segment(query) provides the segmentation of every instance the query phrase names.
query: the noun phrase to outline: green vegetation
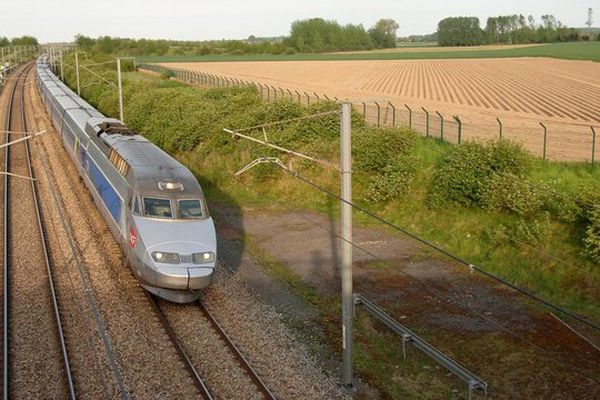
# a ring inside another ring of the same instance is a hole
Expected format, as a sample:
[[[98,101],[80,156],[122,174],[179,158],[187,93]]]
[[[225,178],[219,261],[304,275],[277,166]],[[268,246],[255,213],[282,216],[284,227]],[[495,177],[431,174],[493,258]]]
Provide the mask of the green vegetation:
[[[359,204],[378,211],[384,217],[518,284],[532,289],[546,297],[597,319],[600,315],[597,259],[595,255],[598,232],[597,212],[592,208],[598,203],[600,169],[578,164],[547,163],[534,158],[512,142],[468,143],[455,146],[424,138],[402,129],[378,129],[367,126],[357,112],[353,117],[355,164],[354,194]],[[325,210],[325,199],[276,167],[260,165],[237,180],[232,178],[234,172],[256,157],[280,154],[243,141],[234,141],[221,129],[234,129],[336,109],[335,103],[322,102],[306,107],[287,100],[265,103],[253,88],[244,87],[203,89],[141,74],[127,73],[124,86],[125,116],[128,124],[183,161],[206,183],[208,195],[212,184],[244,205],[284,201],[293,206]],[[335,160],[339,157],[339,122],[336,115],[314,120],[304,120],[269,130],[269,140],[321,158]],[[118,115],[116,94],[110,86],[84,86],[83,95],[106,115]],[[306,162],[294,162],[294,169],[335,192],[338,178],[335,172]]]
[[[381,19],[368,31],[361,25],[354,25],[350,24],[343,26],[335,21],[327,21],[320,18],[306,19],[292,23],[290,36],[278,38],[257,38],[251,34],[247,40],[195,41],[183,41],[116,38],[105,36],[95,39],[82,35],[76,35],[75,41],[79,48],[91,54],[115,54],[133,56],[199,56],[222,55],[239,56],[251,54],[256,55],[291,55],[297,52],[308,53],[317,53],[348,50],[369,50],[375,48],[384,48],[395,47],[398,25],[393,19]]]
[[[475,17],[448,17],[438,23],[438,39],[441,46],[466,46],[503,43],[509,44],[565,42],[569,41],[574,42],[581,40],[586,41],[592,40],[589,34],[582,34],[578,29],[565,27],[552,15],[542,15],[542,25],[536,25],[534,17],[530,15],[527,19],[522,15],[515,14],[488,18],[485,30],[481,30],[479,19]]]
[[[306,61],[329,60],[333,61],[354,60],[393,60],[416,59],[456,59],[489,58],[538,57],[545,57],[562,59],[600,61],[600,42],[578,42],[545,44],[532,46],[507,48],[499,49],[482,47],[478,50],[457,48],[452,51],[441,51],[433,47],[426,47],[421,51],[406,51],[347,53],[278,55],[267,54],[251,55],[220,55],[198,56],[170,56],[162,57],[150,56],[136,57],[141,62],[203,62],[248,61]]]
[[[284,40],[289,46],[300,52],[307,53],[358,49],[362,50],[367,49],[372,49],[374,45],[372,38],[362,25],[354,25],[350,24],[343,26],[335,21],[326,21],[320,18],[314,18],[306,20],[296,21],[292,23],[290,36]]]
[[[357,202],[388,219],[513,282],[596,320],[600,319],[599,258],[600,234],[599,189],[600,169],[582,164],[550,163],[534,158],[510,141],[467,143],[457,146],[419,136],[405,129],[377,129],[366,125],[359,114],[353,113],[354,197]],[[190,168],[200,180],[210,202],[235,202],[242,206],[271,210],[287,208],[310,209],[337,215],[337,203],[273,166],[260,165],[238,178],[232,177],[235,171],[259,156],[277,155],[285,162],[292,160],[274,151],[233,139],[222,128],[240,128],[337,109],[335,103],[323,102],[306,107],[284,99],[269,103],[264,102],[253,88],[243,87],[206,89],[188,86],[164,77],[127,72],[124,81],[125,119],[128,124],[171,153]],[[424,357],[411,355],[411,363],[403,363],[399,352],[389,352],[391,336],[373,327],[370,319],[361,317],[357,321],[356,352],[357,371],[390,398],[450,398],[454,397],[453,381],[423,367],[429,362]],[[305,120],[268,129],[269,140],[321,158],[335,160],[339,158],[339,119],[335,114],[313,120]],[[288,284],[293,291],[321,311],[320,322],[334,347],[339,348],[339,299],[322,296],[285,266],[272,259],[246,238],[247,247],[270,275]],[[106,115],[118,116],[115,88],[100,84],[90,85],[92,77],[82,72],[83,96]],[[302,175],[333,191],[338,190],[339,174],[316,164],[294,160],[293,168]],[[116,79],[111,66],[100,65],[95,70],[108,79]],[[354,213],[358,224],[369,225],[375,223],[359,213]],[[483,339],[481,345],[496,346],[503,341]],[[76,78],[69,68],[66,79],[72,84]],[[94,63],[105,60],[98,58],[84,62]]]
[[[0,36],[0,47],[13,46],[25,46],[38,45],[38,41],[35,37],[29,36],[16,37],[9,40],[8,38]]]

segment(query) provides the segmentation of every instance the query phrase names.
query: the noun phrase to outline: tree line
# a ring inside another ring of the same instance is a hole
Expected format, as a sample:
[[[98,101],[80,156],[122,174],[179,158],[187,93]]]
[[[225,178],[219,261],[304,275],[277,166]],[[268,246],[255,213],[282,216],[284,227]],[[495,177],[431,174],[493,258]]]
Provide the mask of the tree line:
[[[283,41],[289,46],[300,52],[313,53],[333,51],[356,50],[369,50],[375,48],[390,48],[396,46],[396,32],[399,27],[398,23],[392,19],[380,19],[371,29],[367,30],[361,25],[348,24],[343,26],[336,21],[327,21],[321,18],[295,21],[292,25],[290,36]]]
[[[201,55],[224,54],[236,55],[249,54],[294,54],[298,52],[307,53],[354,50],[368,50],[376,48],[396,47],[396,32],[399,26],[397,22],[392,19],[381,19],[368,31],[361,25],[346,24],[342,25],[335,21],[329,21],[319,18],[295,21],[291,27],[290,35],[286,37],[264,38],[257,38],[252,35],[245,40],[182,41],[117,38],[106,36],[99,37],[95,39],[82,35],[77,35],[75,39],[76,44],[85,51],[96,53],[139,55]]]
[[[0,47],[15,46],[25,46],[38,45],[38,42],[36,38],[31,36],[27,36],[17,37],[10,39],[6,37],[0,37]]]
[[[438,41],[441,46],[467,46],[489,44],[517,44],[563,42],[585,40],[593,40],[589,35],[583,34],[577,29],[565,26],[552,15],[542,15],[540,24],[536,23],[535,19],[531,14],[526,18],[523,14],[488,17],[485,29],[481,28],[479,19],[475,17],[451,17],[441,20],[438,25]],[[600,34],[596,39],[600,41]]]

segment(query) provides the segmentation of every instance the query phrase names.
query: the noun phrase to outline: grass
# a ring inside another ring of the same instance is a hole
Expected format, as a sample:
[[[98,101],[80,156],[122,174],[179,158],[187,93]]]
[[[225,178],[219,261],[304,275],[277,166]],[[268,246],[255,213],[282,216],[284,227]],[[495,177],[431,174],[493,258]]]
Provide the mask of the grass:
[[[505,49],[486,49],[482,47],[479,51],[457,49],[453,51],[436,51],[429,47],[424,47],[422,52],[380,52],[376,50],[371,52],[357,53],[298,54],[288,55],[257,54],[253,55],[215,55],[197,56],[193,55],[179,56],[149,56],[137,57],[137,61],[142,62],[214,62],[237,61],[313,61],[322,60],[331,61],[354,60],[395,60],[418,59],[457,59],[490,58],[535,57],[545,57],[574,60],[587,60],[600,62],[600,41],[588,42],[551,43],[538,46],[509,48]]]

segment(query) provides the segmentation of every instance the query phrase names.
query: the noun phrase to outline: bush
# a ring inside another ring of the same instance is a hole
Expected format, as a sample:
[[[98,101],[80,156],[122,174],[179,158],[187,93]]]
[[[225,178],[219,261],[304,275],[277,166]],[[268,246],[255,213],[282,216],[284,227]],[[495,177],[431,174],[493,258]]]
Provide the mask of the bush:
[[[166,69],[166,70],[161,71],[160,77],[167,80],[176,76],[174,71]]]
[[[378,129],[371,127],[365,127],[364,129],[356,130],[353,135],[353,143],[352,147],[354,168],[364,172],[371,172],[369,171],[382,172],[389,165],[399,158],[410,154],[414,149],[416,142],[416,137],[414,133],[410,131],[393,128]]]
[[[511,243],[519,248],[522,245],[534,245],[542,243],[549,236],[550,230],[550,219],[548,214],[544,213],[541,217],[529,219],[523,219],[521,218],[510,223],[486,229],[486,235],[488,239],[493,246],[499,247],[503,246],[507,243]]]
[[[371,182],[368,189],[366,197],[369,201],[378,202],[385,201],[404,194],[408,191],[416,175],[416,163],[413,157],[407,156],[396,157],[393,162],[388,165],[378,174],[371,178]]]
[[[545,190],[538,186],[533,185],[522,178],[510,173],[496,173],[491,176],[489,183],[482,191],[480,203],[483,208],[492,211],[503,211],[513,213],[519,216],[532,216],[539,212],[545,206],[547,195]]]
[[[600,264],[600,205],[597,205],[590,213],[590,222],[586,229],[584,241],[585,252],[589,258],[595,262],[595,263]]]
[[[457,203],[466,206],[480,205],[482,195],[492,182],[496,174],[511,174],[518,178],[522,177],[529,167],[531,156],[520,144],[507,140],[496,140],[485,142],[469,142],[453,147],[436,168],[433,174],[429,190],[428,202],[431,207],[440,207],[448,203]]]

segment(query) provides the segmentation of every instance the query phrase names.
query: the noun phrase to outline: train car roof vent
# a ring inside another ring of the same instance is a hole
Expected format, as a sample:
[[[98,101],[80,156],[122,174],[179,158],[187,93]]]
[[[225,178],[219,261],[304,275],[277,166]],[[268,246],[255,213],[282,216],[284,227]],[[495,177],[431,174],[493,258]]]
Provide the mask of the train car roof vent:
[[[184,189],[184,185],[180,182],[164,181],[160,181],[158,184],[158,188],[163,191],[183,191]]]
[[[114,134],[119,134],[125,136],[133,136],[139,134],[133,130],[122,124],[107,121],[101,123],[97,125],[100,130],[97,135],[104,133],[109,135]]]

